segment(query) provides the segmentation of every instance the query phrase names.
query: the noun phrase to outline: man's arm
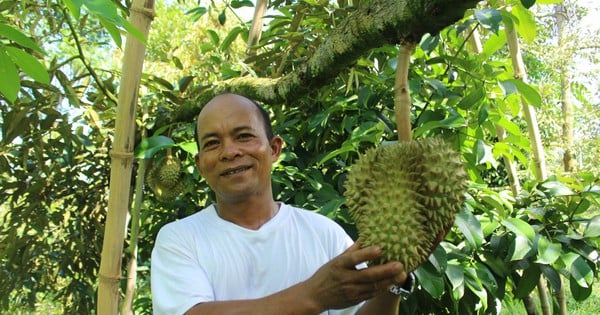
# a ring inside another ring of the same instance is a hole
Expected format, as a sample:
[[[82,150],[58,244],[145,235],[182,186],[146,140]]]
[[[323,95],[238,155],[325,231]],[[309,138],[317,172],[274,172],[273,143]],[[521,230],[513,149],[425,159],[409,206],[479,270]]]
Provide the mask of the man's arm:
[[[312,277],[287,289],[260,299],[210,302],[198,304],[191,308],[186,314],[190,315],[199,314],[205,315],[216,314],[226,315],[247,314],[252,314],[260,310],[260,314],[268,315],[273,314],[281,315],[288,314],[318,314],[326,310],[346,308],[366,300],[372,299],[366,303],[358,314],[386,314],[377,310],[397,310],[399,298],[385,292],[391,284],[403,283],[406,277],[401,264],[396,262],[357,270],[355,266],[378,257],[381,253],[381,249],[374,247],[360,249],[359,244],[355,244],[346,251],[321,267]],[[397,313],[387,312],[391,314]]]

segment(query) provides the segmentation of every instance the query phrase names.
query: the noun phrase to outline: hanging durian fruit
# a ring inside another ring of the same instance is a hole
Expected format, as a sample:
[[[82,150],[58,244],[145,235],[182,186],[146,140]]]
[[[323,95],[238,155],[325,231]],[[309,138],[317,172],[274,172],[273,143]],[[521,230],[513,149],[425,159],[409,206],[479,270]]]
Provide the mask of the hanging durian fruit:
[[[409,142],[401,142],[370,149],[362,155],[352,166],[345,183],[346,204],[356,224],[361,245],[365,246],[378,245],[384,250],[377,264],[395,261],[402,262],[407,272],[415,269],[427,259],[440,233],[444,233],[451,227],[464,199],[467,175],[462,166],[460,155],[440,139],[434,138],[425,138]]]
[[[408,71],[410,56],[416,44],[409,44],[400,46],[395,91],[395,110],[399,142],[370,149],[362,155],[351,167],[345,183],[346,204],[352,217],[355,221],[361,245],[365,247],[375,245],[383,249],[382,255],[372,264],[402,261],[405,272],[411,272],[424,262],[453,225],[454,220],[462,205],[467,186],[466,182],[468,177],[463,167],[460,154],[439,138],[424,138],[412,141],[410,117],[411,113],[411,104],[408,87]]]
[[[167,201],[173,200],[176,197],[185,191],[186,185],[182,178],[181,165],[180,161],[175,158],[170,154],[167,154],[167,156],[158,162],[154,162],[147,175],[147,183],[151,189],[160,200]]]

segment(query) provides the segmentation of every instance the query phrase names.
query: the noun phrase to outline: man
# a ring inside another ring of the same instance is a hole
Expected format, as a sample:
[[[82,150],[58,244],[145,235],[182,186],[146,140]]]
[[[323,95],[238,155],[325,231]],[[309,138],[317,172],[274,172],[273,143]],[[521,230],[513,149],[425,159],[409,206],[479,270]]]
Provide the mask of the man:
[[[319,214],[274,201],[271,186],[271,168],[281,155],[283,140],[278,136],[273,135],[268,114],[253,101],[240,95],[227,93],[217,96],[207,103],[198,116],[196,129],[199,152],[194,158],[199,172],[216,195],[216,203],[197,213],[181,220],[167,224],[159,232],[152,255],[151,276],[153,304],[155,314],[388,314],[397,314],[400,297],[387,291],[391,286],[405,283],[406,275],[400,262],[365,268],[355,268],[379,256],[382,249],[374,247],[361,248],[334,222]]]

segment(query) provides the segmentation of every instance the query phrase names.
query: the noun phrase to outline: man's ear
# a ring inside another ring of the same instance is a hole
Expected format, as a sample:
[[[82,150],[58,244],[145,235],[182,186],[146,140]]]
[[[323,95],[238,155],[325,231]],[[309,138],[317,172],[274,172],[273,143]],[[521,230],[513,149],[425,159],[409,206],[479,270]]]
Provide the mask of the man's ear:
[[[275,162],[278,160],[280,155],[281,155],[282,149],[284,142],[282,138],[280,136],[276,135],[271,140],[270,144],[272,152],[272,161]]]

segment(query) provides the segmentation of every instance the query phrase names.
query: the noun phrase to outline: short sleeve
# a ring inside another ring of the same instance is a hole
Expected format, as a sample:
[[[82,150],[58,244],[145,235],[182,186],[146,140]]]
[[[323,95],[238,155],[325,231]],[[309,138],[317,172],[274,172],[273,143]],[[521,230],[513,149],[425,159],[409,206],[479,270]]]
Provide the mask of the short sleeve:
[[[166,315],[183,314],[196,304],[214,300],[214,294],[207,276],[195,257],[192,240],[185,240],[185,234],[171,225],[166,225],[159,232],[152,252],[151,265],[151,286],[153,306],[153,315]]]

